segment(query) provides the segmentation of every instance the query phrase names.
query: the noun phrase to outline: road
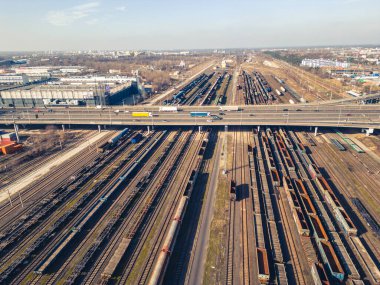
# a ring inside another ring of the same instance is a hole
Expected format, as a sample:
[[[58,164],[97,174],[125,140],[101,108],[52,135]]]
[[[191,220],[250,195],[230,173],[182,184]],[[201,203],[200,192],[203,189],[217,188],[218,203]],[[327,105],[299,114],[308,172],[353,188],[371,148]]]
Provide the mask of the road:
[[[218,183],[219,168],[220,158],[222,147],[221,139],[219,137],[217,148],[215,155],[215,160],[206,199],[205,204],[202,215],[202,219],[196,243],[194,253],[194,257],[191,266],[190,275],[188,280],[188,284],[202,284],[203,277],[209,239],[210,231],[210,226],[213,216],[213,210],[214,208],[216,191]]]
[[[100,125],[129,126],[133,125],[140,126],[196,126],[251,125],[255,126],[259,125],[308,126],[369,128],[380,129],[380,105],[345,105],[341,106],[319,105],[309,105],[294,105],[242,106],[240,111],[219,111],[219,107],[215,106],[180,107],[180,112],[159,112],[157,107],[138,106],[121,109],[116,113],[110,108],[102,110],[82,108],[55,109],[51,112],[36,112],[31,109],[22,109],[4,110],[0,115],[0,124],[8,125],[13,123],[26,125],[30,124],[35,125]],[[191,117],[189,111],[203,111],[219,116],[219,119],[209,117]],[[149,111],[154,115],[150,117],[132,117],[132,111]]]

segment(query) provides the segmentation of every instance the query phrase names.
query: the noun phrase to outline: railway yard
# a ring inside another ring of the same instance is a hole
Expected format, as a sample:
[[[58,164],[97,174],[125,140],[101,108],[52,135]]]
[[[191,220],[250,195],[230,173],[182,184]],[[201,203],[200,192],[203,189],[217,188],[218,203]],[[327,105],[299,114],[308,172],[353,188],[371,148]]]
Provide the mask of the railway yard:
[[[380,192],[380,166],[375,153],[358,145],[352,134],[333,128],[320,129],[315,136],[314,129],[264,126],[250,127],[242,125],[230,127],[158,127],[147,130],[131,126],[121,129],[109,128],[99,133],[93,130],[76,130],[81,136],[56,152],[47,154],[20,166],[17,173],[1,176],[0,230],[0,284],[287,284],[380,284]],[[304,98],[275,76],[268,76],[258,70],[240,69],[214,70],[210,68],[197,75],[187,85],[154,102],[165,112],[176,112],[179,105],[220,105],[219,113],[191,112],[191,116],[208,117],[212,120],[223,120],[224,112],[239,112],[239,106],[305,103]],[[148,112],[134,112],[134,117],[151,116]],[[20,186],[21,181],[30,175],[30,183]],[[45,173],[40,169],[54,161]]]

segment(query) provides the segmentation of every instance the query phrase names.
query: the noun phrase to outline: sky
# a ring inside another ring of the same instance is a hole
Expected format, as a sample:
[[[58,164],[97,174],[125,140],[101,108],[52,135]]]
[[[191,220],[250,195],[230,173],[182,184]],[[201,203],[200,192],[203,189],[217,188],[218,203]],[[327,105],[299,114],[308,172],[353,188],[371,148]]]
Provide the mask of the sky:
[[[152,50],[185,49],[245,48],[303,46],[355,45],[380,44],[380,0],[374,0],[202,0],[136,0],[132,1],[118,0],[0,0],[0,51],[68,50],[123,50],[146,49]]]

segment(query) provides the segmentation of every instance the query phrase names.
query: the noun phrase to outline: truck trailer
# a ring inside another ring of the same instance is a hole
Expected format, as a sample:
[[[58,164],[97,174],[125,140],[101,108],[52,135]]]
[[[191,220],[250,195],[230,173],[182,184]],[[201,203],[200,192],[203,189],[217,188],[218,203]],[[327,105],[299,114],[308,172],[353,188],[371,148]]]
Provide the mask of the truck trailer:
[[[210,112],[190,112],[190,116],[193,117],[206,117],[210,116]]]
[[[178,110],[177,106],[161,106],[163,107],[159,107],[159,111],[162,112],[177,112]]]
[[[220,111],[239,111],[240,109],[240,107],[238,106],[220,106]]]
[[[152,113],[150,112],[132,112],[132,117],[152,117]]]

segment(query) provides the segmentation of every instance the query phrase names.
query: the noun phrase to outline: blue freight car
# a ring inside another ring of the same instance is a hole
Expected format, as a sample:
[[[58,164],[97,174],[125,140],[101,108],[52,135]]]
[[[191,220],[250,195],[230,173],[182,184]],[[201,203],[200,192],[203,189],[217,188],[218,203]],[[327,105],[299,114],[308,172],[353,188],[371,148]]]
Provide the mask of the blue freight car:
[[[115,144],[123,137],[128,133],[129,129],[127,128],[125,128],[125,129],[115,136],[108,141],[109,143],[113,145]]]
[[[182,91],[179,92],[173,96],[173,98],[174,100],[179,99],[180,99],[186,94]]]
[[[131,139],[131,143],[134,144],[136,144],[141,141],[142,137],[142,136],[140,133],[138,134],[133,138]]]

